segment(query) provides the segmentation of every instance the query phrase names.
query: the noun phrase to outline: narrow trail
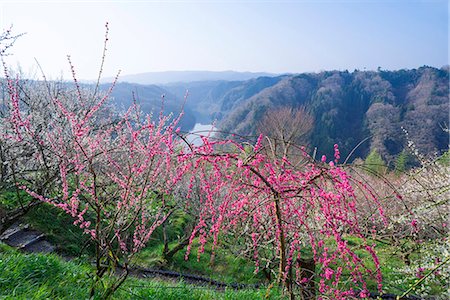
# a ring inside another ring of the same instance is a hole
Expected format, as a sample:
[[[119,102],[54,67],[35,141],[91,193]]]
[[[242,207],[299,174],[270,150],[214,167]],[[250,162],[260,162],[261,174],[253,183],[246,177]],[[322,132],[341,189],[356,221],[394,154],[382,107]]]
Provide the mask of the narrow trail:
[[[7,229],[3,233],[0,237],[0,241],[1,241],[8,245],[26,252],[35,253],[50,253],[56,251],[56,246],[50,243],[44,234],[36,230],[31,229],[29,225],[25,224],[20,221],[16,221]]]

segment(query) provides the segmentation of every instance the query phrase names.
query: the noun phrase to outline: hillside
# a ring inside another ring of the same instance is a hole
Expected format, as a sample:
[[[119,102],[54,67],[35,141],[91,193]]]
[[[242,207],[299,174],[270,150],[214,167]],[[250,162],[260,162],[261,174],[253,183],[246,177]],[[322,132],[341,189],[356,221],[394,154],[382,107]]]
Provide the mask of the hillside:
[[[221,130],[246,135],[255,135],[257,123],[269,108],[284,106],[296,107],[305,106],[316,119],[310,142],[310,147],[317,147],[320,153],[329,153],[333,148],[333,143],[338,143],[345,157],[358,143],[368,137],[372,138],[355,151],[354,157],[364,157],[373,149],[377,150],[387,162],[392,162],[406,146],[406,141],[402,126],[409,132],[409,137],[421,153],[430,154],[444,151],[448,148],[449,140],[448,134],[442,128],[448,128],[449,94],[449,69],[438,69],[430,67],[422,67],[418,69],[394,71],[361,71],[347,72],[335,71],[287,76],[275,84],[262,90],[253,96],[235,101],[232,97],[227,99],[226,106],[232,108],[223,117],[219,124]]]

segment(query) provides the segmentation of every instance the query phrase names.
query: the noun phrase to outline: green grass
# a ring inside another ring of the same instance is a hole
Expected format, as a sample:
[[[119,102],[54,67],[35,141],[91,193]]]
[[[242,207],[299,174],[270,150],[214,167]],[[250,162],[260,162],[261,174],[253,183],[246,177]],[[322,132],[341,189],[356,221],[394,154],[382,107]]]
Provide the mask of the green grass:
[[[0,243],[0,299],[88,299],[90,286],[89,274],[92,270],[91,266],[87,265],[81,261],[66,262],[55,255],[31,254],[25,254]],[[262,299],[266,293],[266,288],[258,289],[237,290],[227,289],[219,291],[206,286],[191,285],[183,282],[172,282],[157,280],[147,280],[130,277],[114,296],[113,299],[178,299],[182,300],[195,299]],[[270,299],[282,299],[278,289],[272,289]]]
[[[0,243],[0,299],[87,299],[90,286],[90,279],[89,275],[92,271],[92,267],[81,260],[76,260],[68,262],[53,254],[48,255],[38,254],[25,254],[5,245]],[[262,299],[266,293],[266,288],[259,289],[237,290],[227,289],[219,291],[207,286],[200,286],[188,284],[182,281],[164,281],[155,279],[147,280],[130,277],[114,296],[114,299],[234,299]],[[404,266],[399,258],[392,255],[390,246],[381,244],[376,247],[380,260],[384,261],[382,266],[385,282],[385,287],[389,287],[389,282],[396,283],[401,275],[398,269]],[[398,294],[407,288],[408,281],[401,281],[406,286],[398,286],[387,288],[385,292]],[[272,289],[270,299],[282,299],[279,289]],[[185,268],[194,268],[197,263],[195,259]],[[443,290],[433,286],[432,291],[437,294]],[[239,271],[230,269],[230,273]],[[357,244],[357,240],[352,242]]]
[[[58,245],[58,250],[68,255],[76,256],[82,253],[93,254],[93,248],[85,247],[88,239],[80,228],[73,225],[73,219],[63,211],[47,203],[42,203],[34,207],[33,206],[23,219],[24,222],[30,224],[32,228],[37,229],[45,233],[48,239],[56,245]],[[2,209],[7,211],[20,208],[18,197],[15,189],[7,189],[0,192],[0,211]],[[24,205],[32,201],[32,197],[23,191],[19,192]]]
[[[404,270],[408,268],[400,253],[399,249],[393,245],[372,240],[367,240],[367,244],[371,245],[375,244],[375,251],[380,262],[380,268],[383,279],[383,292],[390,294],[401,295],[411,287],[418,279],[415,275],[407,275]],[[353,237],[347,237],[346,239],[354,252],[363,260],[365,266],[372,270],[375,270],[375,265],[371,255],[366,251],[359,248],[363,243],[361,239]],[[442,295],[445,291],[446,287],[437,281],[428,283],[429,295]],[[377,292],[377,283],[374,277],[366,276],[367,287],[370,291]],[[410,255],[410,260],[413,261],[420,258],[421,253],[415,252]],[[405,241],[406,247],[412,247],[414,246],[412,242]],[[424,242],[420,247],[426,247],[433,244]],[[342,276],[348,276],[350,272],[344,271]]]
[[[191,273],[200,275],[220,281],[228,283],[245,283],[249,284],[260,283],[264,281],[262,274],[254,274],[255,267],[254,263],[241,257],[237,257],[228,251],[221,248],[216,250],[215,256],[213,261],[211,261],[211,245],[207,244],[204,251],[197,260],[197,254],[198,246],[194,243],[188,260],[185,260],[186,249],[179,251],[165,267],[175,271]],[[145,248],[137,255],[135,263],[142,266],[151,267],[155,266],[161,263],[161,256],[163,245],[161,244],[155,246]]]
[[[197,262],[197,246],[193,246],[189,260],[184,260],[185,249],[178,252],[168,264],[162,260],[162,236],[160,232],[156,232],[154,237],[147,247],[142,250],[134,259],[134,264],[145,267],[161,267],[164,263],[165,268],[181,272],[192,273],[228,283],[246,283],[250,284],[262,282],[264,279],[261,274],[254,275],[254,263],[241,257],[237,257],[229,252],[219,249],[216,252],[214,263],[211,265],[211,246],[207,245],[204,253],[200,256],[200,260]],[[25,221],[35,228],[46,234],[51,242],[58,245],[58,251],[66,255],[77,256],[81,253],[91,255],[94,253],[93,247],[84,247],[89,240],[78,227],[73,225],[73,221],[71,217],[61,210],[51,205],[45,203],[32,208],[25,218]],[[183,221],[178,218],[172,229],[168,228],[169,235],[180,234]],[[168,246],[172,247],[176,242],[173,242]]]
[[[72,262],[64,262],[55,255],[39,255],[33,254],[27,255],[19,252],[8,247],[0,243],[0,298],[5,299],[59,299],[63,298],[82,299],[86,298],[86,294],[85,290],[88,290],[88,282],[87,273],[91,268]]]
[[[232,300],[244,299],[248,300],[255,299],[264,299],[266,292],[266,288],[258,289],[235,290],[231,289],[226,289],[222,291],[218,291],[207,287],[190,285],[183,282],[172,283],[157,281],[144,282],[133,278],[134,279],[129,280],[116,296],[119,300],[122,295],[127,295],[126,298],[143,299],[158,299],[165,300],[178,299],[182,300],[195,299],[217,299]],[[282,297],[278,289],[272,289],[270,295],[269,299],[287,299],[286,297]]]
[[[386,282],[397,280],[399,276],[402,276],[398,270],[405,265],[400,256],[395,253],[395,248],[390,245],[372,240],[367,240],[367,244],[371,245],[375,244],[375,251],[380,262],[380,268],[383,278],[383,291],[387,293],[400,294],[409,288],[407,286],[397,285],[385,285]],[[344,238],[347,242],[351,250],[362,260],[364,265],[375,274],[375,264],[370,253],[363,249],[364,241],[359,238],[348,236]],[[365,280],[370,291],[377,292],[378,288],[378,284],[374,276],[365,275]],[[343,270],[342,277],[344,286],[356,288],[363,288],[360,286],[358,287],[353,285],[350,281],[345,282],[344,278],[350,278],[350,271],[342,264]],[[325,243],[329,249],[335,249],[335,244],[334,240],[330,240]],[[330,267],[336,269],[339,265],[339,261],[338,264]]]

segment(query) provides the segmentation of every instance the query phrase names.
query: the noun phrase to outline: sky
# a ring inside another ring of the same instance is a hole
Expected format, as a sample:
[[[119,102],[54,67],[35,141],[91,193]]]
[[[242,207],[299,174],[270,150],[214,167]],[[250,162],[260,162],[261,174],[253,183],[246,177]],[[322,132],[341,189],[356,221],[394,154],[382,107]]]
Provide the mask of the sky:
[[[178,70],[242,71],[284,73],[315,72],[325,70],[374,70],[380,67],[386,70],[417,68],[423,65],[438,67],[448,65],[449,49],[449,13],[448,0],[337,0],[245,1],[132,1],[42,1],[0,0],[0,29],[4,30],[12,25],[14,34],[25,33],[16,42],[7,61],[11,67],[20,69],[29,76],[39,76],[37,60],[48,78],[70,77],[70,68],[66,56],[70,55],[75,66],[78,79],[93,79],[97,77],[101,60],[105,31],[105,23],[109,22],[110,32],[103,76],[113,76],[119,70],[124,74]]]

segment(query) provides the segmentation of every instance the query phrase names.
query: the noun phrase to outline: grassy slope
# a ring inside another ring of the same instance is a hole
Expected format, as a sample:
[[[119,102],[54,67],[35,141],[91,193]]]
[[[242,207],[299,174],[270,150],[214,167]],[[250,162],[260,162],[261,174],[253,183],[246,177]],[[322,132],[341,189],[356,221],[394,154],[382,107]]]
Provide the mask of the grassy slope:
[[[253,263],[242,258],[236,258],[230,251],[221,250],[217,251],[214,263],[210,263],[210,248],[206,247],[205,252],[197,262],[196,255],[196,247],[194,247],[189,260],[184,260],[185,251],[181,251],[174,256],[173,261],[166,266],[176,271],[198,274],[217,280],[227,282],[251,283],[264,282],[261,274],[255,275]],[[85,246],[87,239],[76,226],[71,225],[72,221],[65,213],[47,204],[43,204],[33,208],[26,217],[26,221],[36,228],[47,234],[54,243],[59,245],[59,251],[72,256],[78,256],[82,250],[83,254],[91,254],[93,250]],[[405,279],[401,269],[406,266],[399,254],[395,254],[397,249],[389,245],[377,243],[376,251],[380,259],[384,282],[384,291],[388,293],[400,294],[409,288],[409,284],[413,283],[416,278]],[[155,240],[137,256],[136,263],[141,266],[152,267],[159,265],[161,261],[162,243]],[[73,274],[86,273],[86,270],[80,271],[80,266],[74,267],[69,263],[62,271],[53,270],[63,274],[70,268],[75,268]],[[369,267],[373,267],[370,256],[364,251],[355,250],[366,262]],[[377,290],[375,280],[368,279],[368,288],[373,291]],[[439,294],[443,286],[432,286],[432,294]],[[349,243],[357,249],[359,245],[358,239],[349,239]],[[29,268],[31,273],[35,267],[31,258],[25,260],[30,264]],[[187,292],[188,287],[178,287],[169,293],[183,290]],[[46,289],[45,284],[38,286],[45,295]],[[59,279],[48,279],[47,284],[51,285],[51,280],[59,283]],[[50,256],[44,259],[50,259],[53,263],[56,258]],[[45,270],[35,271],[45,273]],[[33,291],[39,294],[39,290]],[[36,276],[32,274],[25,276]],[[165,289],[165,293],[169,290]]]
[[[0,243],[0,299],[88,299],[89,281],[88,275],[91,270],[90,266],[80,261],[67,262],[55,255],[25,254]],[[115,294],[114,299],[181,299],[262,299],[266,293],[265,289],[257,290],[241,290],[237,291],[231,290],[218,291],[208,287],[188,285],[182,282],[164,282],[156,280],[147,280],[131,278]],[[270,299],[279,299],[282,297],[273,289]]]

